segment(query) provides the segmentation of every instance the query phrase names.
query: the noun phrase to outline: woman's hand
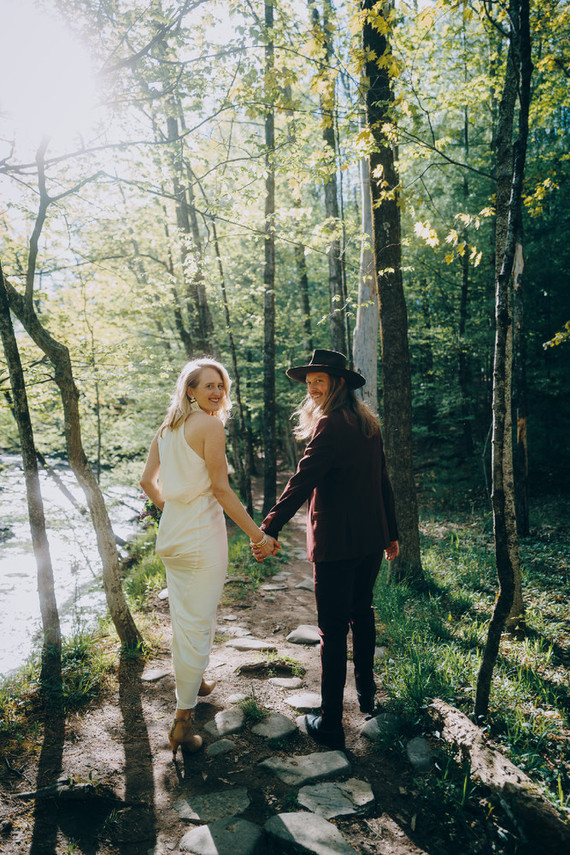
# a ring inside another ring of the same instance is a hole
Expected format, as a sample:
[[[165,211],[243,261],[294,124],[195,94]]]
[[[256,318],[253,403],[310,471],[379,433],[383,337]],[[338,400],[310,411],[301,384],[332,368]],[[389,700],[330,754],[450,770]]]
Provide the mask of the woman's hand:
[[[270,555],[276,555],[281,546],[277,540],[266,533],[261,543],[256,544],[250,542],[252,553],[256,560],[260,562]]]
[[[399,542],[394,540],[385,550],[385,556],[388,561],[392,561],[398,556],[399,552]]]

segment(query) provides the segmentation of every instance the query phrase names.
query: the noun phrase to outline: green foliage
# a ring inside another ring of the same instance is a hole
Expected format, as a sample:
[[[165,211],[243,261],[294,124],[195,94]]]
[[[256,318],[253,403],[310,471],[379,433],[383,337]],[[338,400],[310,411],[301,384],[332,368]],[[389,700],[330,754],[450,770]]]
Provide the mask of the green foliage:
[[[250,697],[244,699],[239,702],[240,707],[244,713],[246,721],[250,724],[256,724],[264,720],[268,714],[268,710],[261,706],[257,700],[254,690],[252,688]]]
[[[386,657],[376,663],[392,707],[410,722],[422,721],[426,706],[433,697],[442,698],[470,715],[473,709],[476,680],[496,592],[492,540],[483,518],[474,515],[472,520],[459,524],[450,519],[431,518],[423,521],[423,565],[428,577],[428,591],[421,594],[402,585],[388,584],[386,572],[382,571],[375,590],[374,603],[377,615],[377,640],[387,648]],[[521,640],[504,635],[493,679],[488,725],[492,736],[519,766],[543,787],[548,797],[562,808],[569,802],[570,782],[564,760],[569,740],[568,676],[563,664],[570,644],[570,624],[568,620],[569,590],[562,555],[567,554],[568,528],[565,507],[548,507],[547,514],[556,537],[549,536],[540,546],[540,561],[536,561],[537,539],[535,534],[521,549],[524,571],[523,589],[526,605],[527,636]]]

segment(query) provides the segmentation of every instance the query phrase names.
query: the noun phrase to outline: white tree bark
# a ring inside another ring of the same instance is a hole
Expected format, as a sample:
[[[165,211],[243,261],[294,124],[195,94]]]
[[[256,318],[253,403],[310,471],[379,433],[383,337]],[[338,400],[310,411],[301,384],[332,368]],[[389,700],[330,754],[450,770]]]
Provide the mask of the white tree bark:
[[[368,157],[362,157],[360,164],[361,187],[362,231],[357,315],[353,338],[353,358],[354,368],[366,378],[366,385],[358,391],[363,401],[378,415],[377,369],[379,328],[378,293],[374,247],[372,212],[372,201],[370,185],[370,163]]]

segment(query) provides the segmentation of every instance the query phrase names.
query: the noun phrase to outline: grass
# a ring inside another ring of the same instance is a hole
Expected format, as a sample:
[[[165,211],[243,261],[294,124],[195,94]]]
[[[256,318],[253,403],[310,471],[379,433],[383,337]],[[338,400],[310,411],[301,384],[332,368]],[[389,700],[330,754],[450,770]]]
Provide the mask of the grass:
[[[403,584],[389,584],[384,567],[375,590],[378,643],[387,646],[387,656],[377,665],[393,711],[402,716],[408,727],[422,725],[426,706],[433,697],[440,697],[470,715],[473,710],[478,669],[496,592],[493,540],[488,517],[474,515],[466,520],[432,518],[422,521],[422,559],[427,581],[427,593],[419,593]],[[532,523],[542,534],[521,542],[527,633],[521,640],[504,634],[494,672],[488,722],[489,733],[502,750],[539,785],[550,800],[565,813],[570,807],[570,765],[567,758],[570,741],[570,703],[568,674],[565,667],[570,652],[569,585],[567,559],[570,534],[563,510],[552,509],[548,526],[539,518]]]

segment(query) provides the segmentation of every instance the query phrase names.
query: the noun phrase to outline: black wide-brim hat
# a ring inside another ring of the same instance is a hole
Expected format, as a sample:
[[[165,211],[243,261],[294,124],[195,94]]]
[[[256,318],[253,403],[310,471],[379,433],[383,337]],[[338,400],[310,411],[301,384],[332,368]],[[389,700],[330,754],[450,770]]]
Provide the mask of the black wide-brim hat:
[[[312,372],[323,372],[334,376],[343,377],[350,388],[354,389],[362,387],[366,381],[362,375],[346,367],[347,360],[345,355],[339,352],[321,349],[318,349],[313,352],[310,363],[308,365],[292,367],[286,371],[288,377],[299,382],[305,382],[307,373]]]

